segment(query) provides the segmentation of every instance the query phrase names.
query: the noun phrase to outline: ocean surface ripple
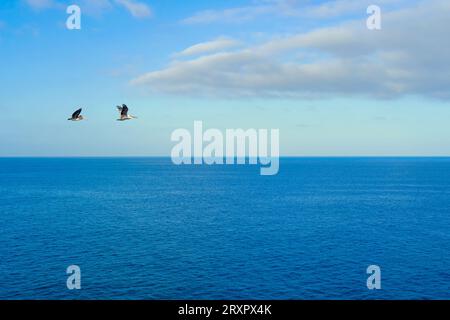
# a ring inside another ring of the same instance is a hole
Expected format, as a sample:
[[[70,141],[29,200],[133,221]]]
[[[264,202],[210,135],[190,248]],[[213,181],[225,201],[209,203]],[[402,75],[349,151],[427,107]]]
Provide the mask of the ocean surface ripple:
[[[282,158],[278,176],[259,176],[259,166],[174,166],[168,158],[2,158],[0,162],[0,275],[0,298],[5,299],[450,299],[450,158]],[[68,290],[66,286],[66,267],[74,264],[81,267],[82,290]],[[381,266],[382,290],[368,290],[366,268],[373,264]]]

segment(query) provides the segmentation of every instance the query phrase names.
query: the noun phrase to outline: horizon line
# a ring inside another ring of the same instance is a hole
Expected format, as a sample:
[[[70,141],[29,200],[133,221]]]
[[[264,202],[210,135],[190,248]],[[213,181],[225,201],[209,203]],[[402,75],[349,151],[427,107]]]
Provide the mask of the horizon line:
[[[0,155],[0,159],[13,159],[40,158],[44,159],[53,158],[67,159],[74,158],[166,158],[170,159],[172,156],[162,155],[85,155],[73,156],[51,155],[40,155],[36,156],[30,155],[5,155],[7,156]],[[279,158],[450,158],[450,154],[448,155],[280,155]],[[243,157],[247,159],[251,157]],[[190,158],[195,159],[195,156]]]

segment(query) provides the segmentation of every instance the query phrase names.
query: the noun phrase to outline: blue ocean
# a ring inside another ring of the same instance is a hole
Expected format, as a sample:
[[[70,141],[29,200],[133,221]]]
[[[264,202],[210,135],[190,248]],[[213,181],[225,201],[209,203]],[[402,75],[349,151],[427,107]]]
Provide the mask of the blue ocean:
[[[281,158],[278,176],[261,176],[256,165],[224,166],[174,166],[169,158],[2,158],[0,162],[0,299],[450,299],[450,158]],[[68,290],[66,269],[70,264],[81,267],[81,290]],[[381,290],[369,290],[366,285],[368,265],[378,265],[381,270]]]

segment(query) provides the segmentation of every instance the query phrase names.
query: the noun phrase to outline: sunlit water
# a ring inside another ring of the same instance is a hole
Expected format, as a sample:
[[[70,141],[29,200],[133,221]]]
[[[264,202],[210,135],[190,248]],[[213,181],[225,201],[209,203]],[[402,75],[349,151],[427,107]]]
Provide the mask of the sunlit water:
[[[450,299],[450,158],[282,158],[278,176],[260,176],[258,166],[174,166],[169,159],[156,158],[86,159],[0,159],[0,298],[15,299],[280,299]],[[82,289],[69,291],[66,286],[66,267],[73,264],[81,266]],[[382,290],[368,290],[366,269],[371,263],[381,267]]]

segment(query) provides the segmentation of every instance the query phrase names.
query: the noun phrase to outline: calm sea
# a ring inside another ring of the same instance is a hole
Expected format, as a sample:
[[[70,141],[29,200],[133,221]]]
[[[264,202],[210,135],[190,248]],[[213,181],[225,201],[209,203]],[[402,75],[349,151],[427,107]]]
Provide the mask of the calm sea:
[[[0,299],[341,299],[450,299],[450,158],[281,158],[280,171],[277,176],[259,176],[259,166],[174,166],[168,158],[101,158],[43,159],[0,159]],[[74,264],[81,267],[82,290],[66,289],[66,267]],[[382,290],[368,290],[366,268],[373,264],[381,266]]]

